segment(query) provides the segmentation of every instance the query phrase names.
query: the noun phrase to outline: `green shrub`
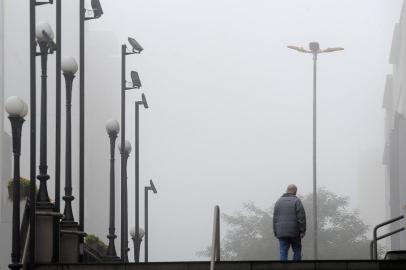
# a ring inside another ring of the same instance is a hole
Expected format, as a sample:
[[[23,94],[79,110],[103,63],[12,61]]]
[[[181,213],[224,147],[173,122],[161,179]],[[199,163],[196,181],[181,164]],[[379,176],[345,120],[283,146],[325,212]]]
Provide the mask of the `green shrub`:
[[[20,177],[20,200],[23,200],[29,196],[30,188],[30,180],[26,178],[22,177]],[[14,185],[13,179],[10,179],[8,183],[8,189],[9,199],[12,200],[13,198],[13,183]],[[36,188],[35,190],[37,190]]]
[[[91,234],[87,234],[87,235],[85,238],[85,243],[93,249],[94,249],[103,255],[107,253],[107,245],[95,235]]]

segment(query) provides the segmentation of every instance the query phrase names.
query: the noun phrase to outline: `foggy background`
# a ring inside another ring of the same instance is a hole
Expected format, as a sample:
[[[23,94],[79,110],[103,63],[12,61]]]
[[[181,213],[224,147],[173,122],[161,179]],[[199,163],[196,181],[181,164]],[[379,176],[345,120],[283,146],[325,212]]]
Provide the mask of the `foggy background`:
[[[86,170],[85,231],[97,235],[107,242],[108,224],[108,139],[104,126],[107,119],[120,117],[120,48],[129,36],[134,37],[145,49],[141,54],[127,57],[127,81],[131,70],[138,71],[143,85],[142,89],[127,92],[127,140],[134,141],[134,102],[144,92],[150,106],[149,110],[140,109],[140,226],[143,227],[144,187],[152,178],[159,192],[149,196],[149,261],[203,260],[195,253],[211,243],[213,207],[218,203],[222,212],[232,213],[240,209],[242,203],[251,201],[261,208],[270,207],[291,183],[297,184],[300,194],[312,192],[312,57],[286,48],[287,44],[307,47],[310,41],[319,41],[321,48],[340,46],[344,51],[320,55],[318,63],[318,186],[351,198],[351,206],[360,210],[360,215],[368,225],[374,225],[385,219],[385,185],[382,161],[384,138],[382,101],[385,75],[392,72],[388,60],[394,24],[400,17],[401,0],[360,0],[356,1],[308,0],[260,1],[212,0],[208,1],[166,0],[101,0],[104,14],[100,19],[86,22]],[[17,95],[29,101],[28,5],[22,0],[4,0],[5,20],[5,97]],[[62,42],[62,55],[72,55],[78,60],[79,36],[78,1],[63,1]],[[48,189],[53,197],[54,137],[54,96],[55,56],[49,56],[49,130],[48,161],[50,178]],[[134,224],[134,159],[131,155],[128,162],[129,228]],[[29,120],[23,130],[22,176],[29,176]],[[78,149],[78,76],[74,81],[73,108],[74,143]],[[55,31],[54,6],[37,7],[37,21],[49,21]],[[75,219],[78,220],[78,159],[73,159],[75,207]],[[116,248],[120,247],[119,187],[117,183]],[[117,153],[116,183],[120,182],[119,157]],[[64,167],[62,163],[61,179],[63,187]],[[37,61],[38,89],[40,69]],[[63,84],[62,95],[64,103],[65,89]]]

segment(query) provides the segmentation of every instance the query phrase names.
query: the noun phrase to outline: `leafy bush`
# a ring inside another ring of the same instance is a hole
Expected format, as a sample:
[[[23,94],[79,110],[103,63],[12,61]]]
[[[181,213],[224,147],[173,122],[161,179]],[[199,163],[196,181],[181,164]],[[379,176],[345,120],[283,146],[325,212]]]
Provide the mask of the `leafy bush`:
[[[26,178],[22,177],[20,177],[20,200],[23,200],[29,196],[30,188],[30,180]],[[8,183],[8,187],[9,199],[12,200],[13,198],[13,186],[14,182],[13,179],[10,179]],[[36,188],[35,190],[37,190]]]
[[[87,236],[83,239],[85,239],[85,243],[93,249],[97,251],[101,254],[103,254],[103,255],[107,253],[107,245],[95,235],[91,234],[87,234]]]

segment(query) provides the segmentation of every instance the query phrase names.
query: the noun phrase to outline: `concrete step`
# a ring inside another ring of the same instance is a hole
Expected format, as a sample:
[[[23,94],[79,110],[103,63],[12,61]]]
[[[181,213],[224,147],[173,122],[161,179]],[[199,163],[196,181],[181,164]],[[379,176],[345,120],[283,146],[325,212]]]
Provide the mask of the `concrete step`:
[[[226,262],[220,262],[216,263],[215,270],[406,270],[406,261],[390,261],[386,260],[380,261],[334,261],[309,261],[295,262],[265,261],[248,261]],[[144,263],[112,264],[45,264],[37,265],[36,270],[121,270],[210,270],[210,262],[154,262],[152,263]]]

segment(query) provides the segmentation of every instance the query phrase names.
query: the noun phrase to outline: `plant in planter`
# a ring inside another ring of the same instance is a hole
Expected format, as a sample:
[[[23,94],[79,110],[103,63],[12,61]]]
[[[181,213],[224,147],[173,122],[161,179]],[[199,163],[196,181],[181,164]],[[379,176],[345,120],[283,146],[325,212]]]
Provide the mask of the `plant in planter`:
[[[97,251],[101,254],[106,254],[107,250],[107,245],[95,235],[91,234],[87,234],[84,239],[86,244],[89,246],[93,249]]]
[[[26,178],[22,177],[20,177],[20,200],[24,200],[25,199],[29,196],[30,190],[30,180]],[[8,190],[9,200],[13,201],[13,179],[10,179],[8,183]],[[35,190],[37,190],[36,188]]]

